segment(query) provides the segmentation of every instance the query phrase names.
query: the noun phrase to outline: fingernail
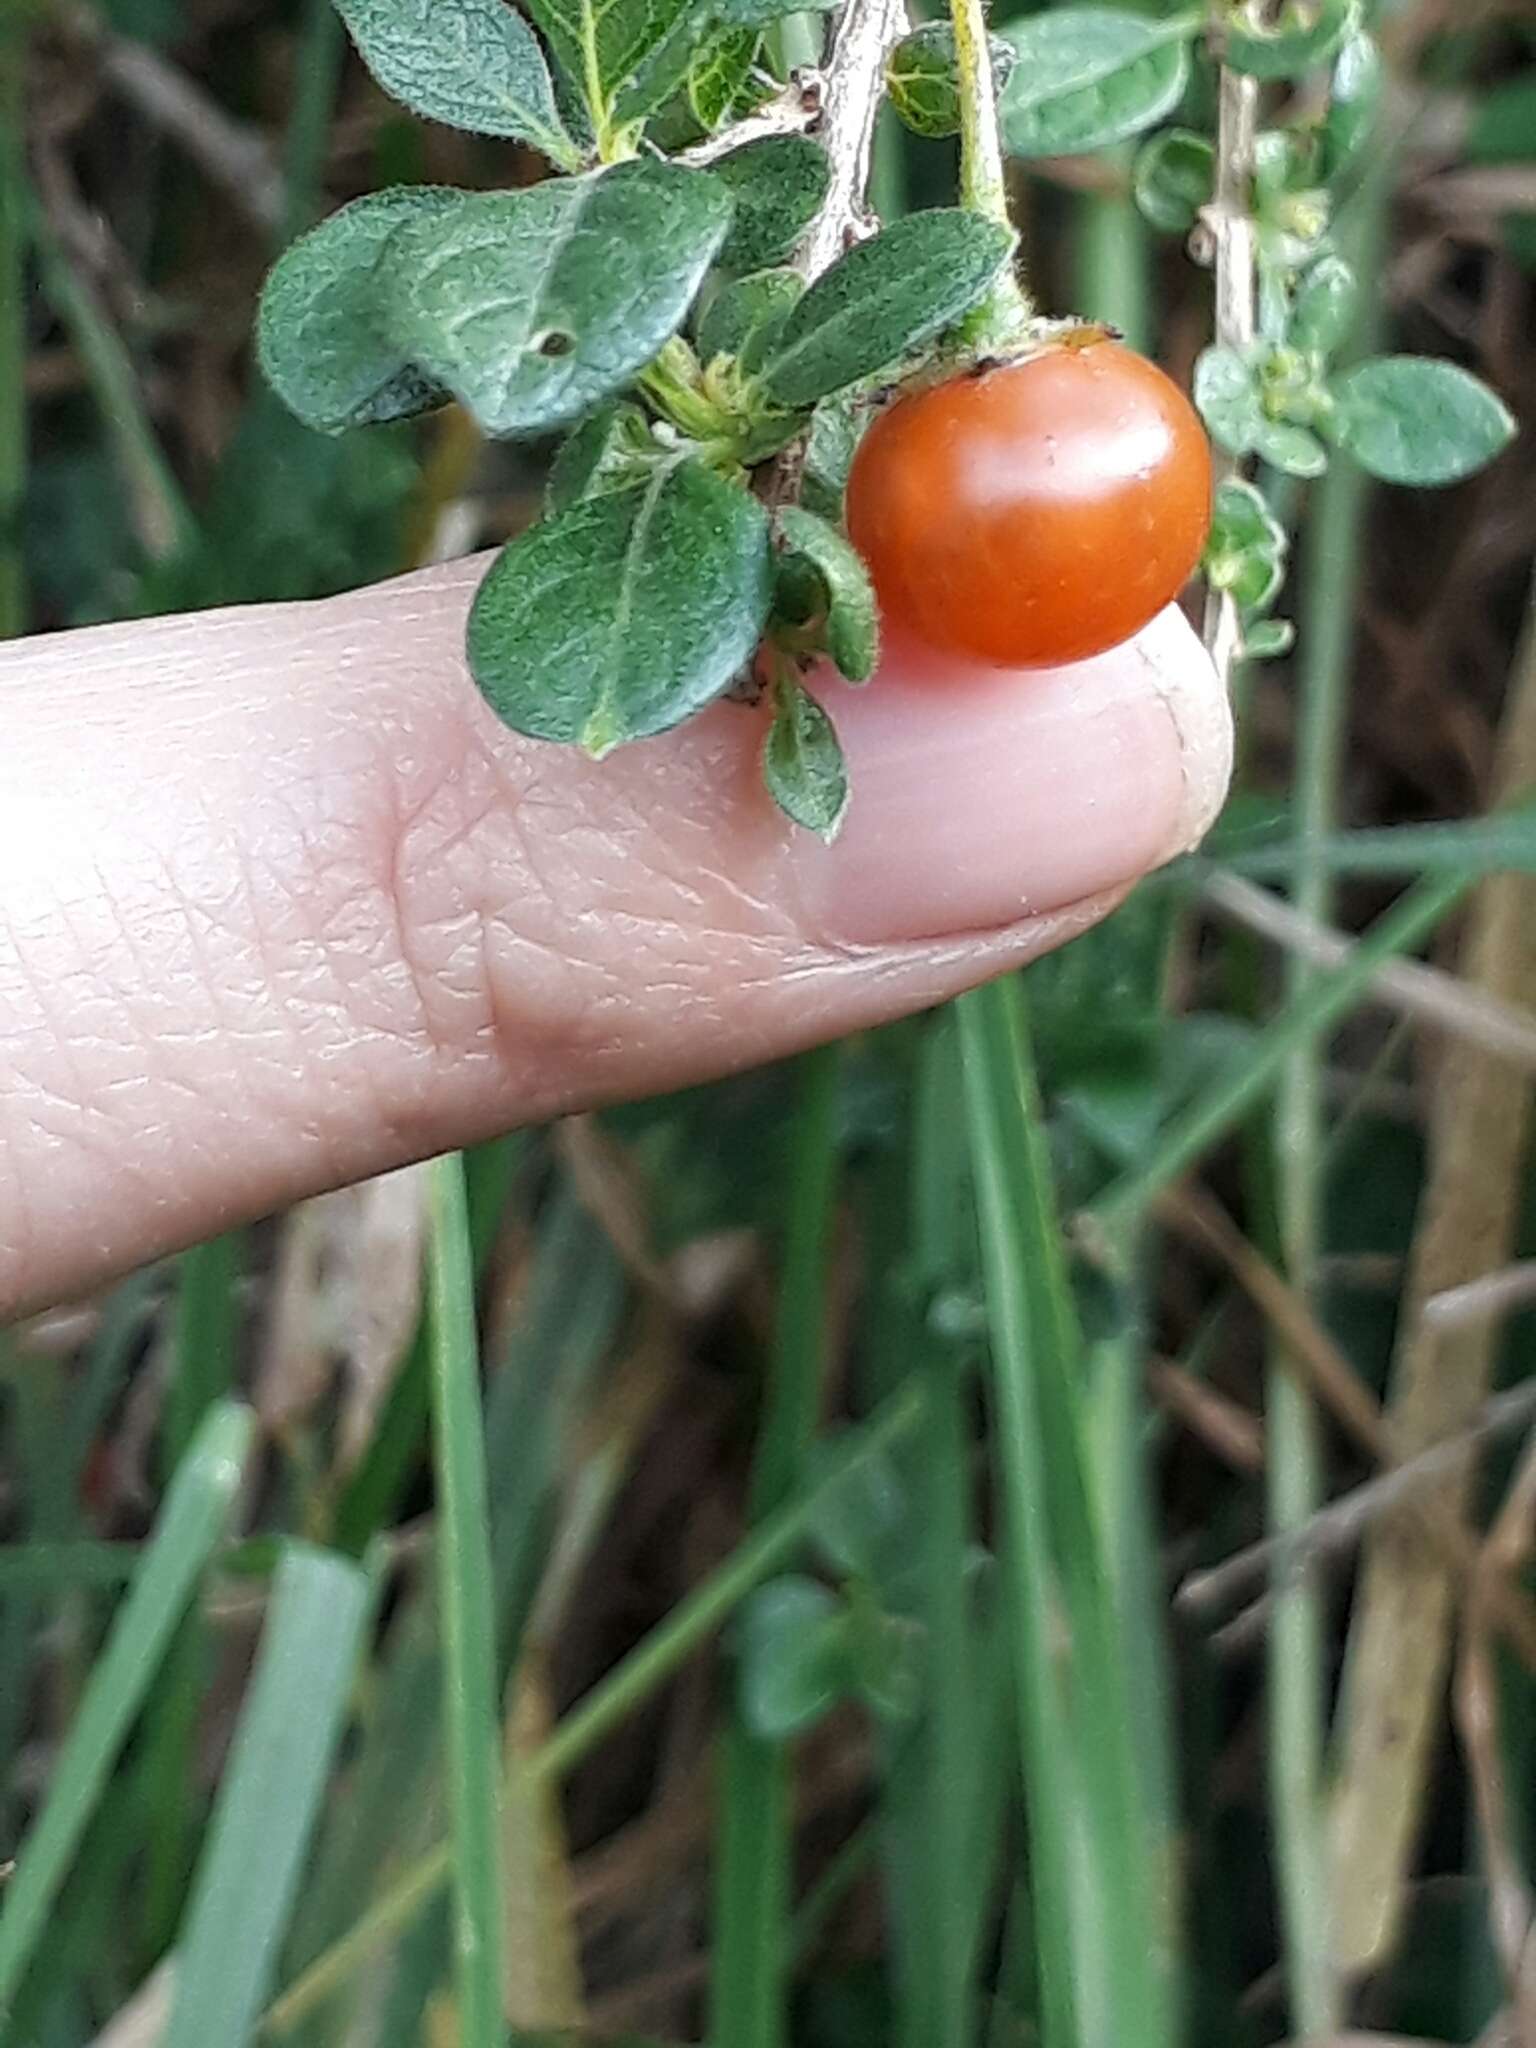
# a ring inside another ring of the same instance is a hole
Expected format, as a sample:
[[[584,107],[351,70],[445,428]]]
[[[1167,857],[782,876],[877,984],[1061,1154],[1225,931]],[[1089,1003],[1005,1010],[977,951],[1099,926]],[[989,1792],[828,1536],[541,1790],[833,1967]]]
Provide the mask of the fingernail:
[[[833,940],[872,944],[989,930],[1057,910],[1136,878],[1197,841],[1218,809],[1230,766],[1230,727],[1225,700],[1209,660],[1181,613],[1172,607],[1127,645],[1068,668],[1015,672],[958,664],[922,648],[891,647],[874,682],[858,692],[830,677],[818,691],[837,728],[850,771],[852,799],[843,831],[830,848],[797,832],[791,856],[806,912]]]

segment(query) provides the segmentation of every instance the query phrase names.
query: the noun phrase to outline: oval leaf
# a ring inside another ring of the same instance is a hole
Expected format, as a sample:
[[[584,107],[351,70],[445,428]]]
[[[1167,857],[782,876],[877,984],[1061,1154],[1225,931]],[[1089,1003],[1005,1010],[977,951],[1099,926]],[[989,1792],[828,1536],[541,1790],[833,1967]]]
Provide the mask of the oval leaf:
[[[621,111],[631,116],[646,109],[633,103],[635,91],[653,59],[680,34],[695,12],[689,0],[528,0],[528,9],[569,79],[577,86],[595,127],[603,129],[621,96],[629,101]],[[649,106],[655,99],[643,94]],[[593,104],[594,89],[600,104]],[[427,0],[435,8],[440,0]]]
[[[471,669],[482,692],[505,723],[534,737],[581,744],[596,757],[625,741],[669,729],[724,691],[755,650],[768,612],[772,584],[767,515],[753,497],[693,462],[683,462],[631,486],[590,498],[522,534],[503,550],[479,587],[466,636]]]
[[[734,357],[749,374],[754,370],[774,343],[806,287],[804,279],[796,271],[781,268],[760,271],[725,285],[713,298],[697,329],[698,354],[706,364],[720,357]]]
[[[710,175],[650,161],[528,189],[466,195],[452,220],[405,227],[390,240],[380,271],[389,288],[391,329],[402,353],[461,400],[489,435],[516,437],[539,433],[575,419],[628,382],[679,326],[730,221],[730,197]]]
[[[465,195],[445,188],[401,186],[355,200],[293,243],[274,266],[262,293],[257,326],[258,361],[274,390],[303,423],[324,433],[409,416],[445,400],[446,392],[411,366],[385,324],[377,282],[379,259],[390,237],[404,224],[420,221],[440,228],[464,202]]]
[[[1003,29],[1019,59],[1000,104],[1005,147],[1016,157],[1080,155],[1138,133],[1169,115],[1182,99],[1188,76],[1188,25],[1169,25],[1111,8],[1067,7],[1036,15]]]
[[[1456,482],[1486,465],[1508,445],[1517,429],[1509,411],[1484,383],[1454,364],[1426,358],[1395,356],[1371,360],[1349,371],[1332,385],[1334,407],[1325,424],[1332,438],[1371,474],[1391,483],[1426,486]]]
[[[841,674],[852,683],[865,682],[875,671],[879,650],[878,608],[864,559],[838,529],[802,506],[786,505],[779,510],[776,521],[779,537],[788,552],[807,561],[816,573],[823,591],[825,646]]]
[[[1194,401],[1209,432],[1222,447],[1236,456],[1246,453],[1254,446],[1254,437],[1264,420],[1259,387],[1253,365],[1239,350],[1213,346],[1202,353],[1196,364],[1193,386]]]
[[[1293,422],[1262,417],[1252,433],[1252,450],[1273,467],[1291,476],[1307,479],[1321,475],[1327,467],[1327,452],[1317,436],[1306,427]]]
[[[1345,40],[1359,27],[1359,0],[1289,0],[1272,19],[1266,0],[1247,0],[1226,25],[1223,53],[1229,67],[1266,81],[1299,76],[1332,58]]]
[[[1256,661],[1279,658],[1289,652],[1294,644],[1296,636],[1294,624],[1289,620],[1269,618],[1257,620],[1245,627],[1242,640],[1242,655],[1245,660]]]
[[[795,823],[831,843],[841,827],[848,804],[848,776],[841,748],[830,719],[812,696],[796,682],[787,679],[779,685],[775,715],[764,746],[763,763],[764,784],[780,809]]]
[[[958,133],[960,125],[960,93],[953,27],[938,21],[923,26],[901,40],[890,53],[886,66],[886,87],[893,106],[904,123],[917,134],[935,140]],[[988,36],[994,91],[1000,95],[1017,61],[1014,46],[997,36]]]
[[[1012,252],[1014,237],[1002,226],[963,209],[938,209],[909,215],[849,251],[811,286],[790,318],[761,376],[767,392],[780,404],[796,410],[875,373],[951,324],[980,298]]]
[[[712,173],[726,186],[734,202],[733,224],[717,259],[722,267],[741,272],[760,270],[785,259],[821,206],[830,184],[831,166],[824,149],[805,136],[767,137],[730,152],[715,163]]]
[[[844,1613],[835,1597],[815,1580],[789,1575],[762,1586],[744,1605],[737,1628],[739,1697],[743,1719],[762,1740],[781,1740],[808,1727],[838,1701],[847,1686]]]
[[[564,442],[550,470],[545,492],[546,511],[552,514],[610,490],[624,488],[641,480],[642,473],[657,462],[675,460],[655,441],[645,415],[633,404],[618,402],[601,409],[583,422]]]
[[[1136,157],[1133,182],[1134,196],[1140,212],[1153,226],[1166,233],[1188,234],[1201,211],[1213,198],[1215,179],[1215,149],[1209,138],[1176,127],[1149,140]]]
[[[339,11],[367,67],[385,91],[418,114],[467,131],[529,142],[569,170],[580,158],[560,120],[548,67],[532,29],[504,0],[336,0]]]
[[[730,118],[740,118],[762,94],[753,87],[754,67],[761,40],[760,30],[735,28],[714,34],[696,53],[685,77],[686,99],[696,121],[706,134],[712,134]]]
[[[840,522],[843,515],[843,500],[849,471],[868,416],[866,408],[847,398],[832,398],[816,406],[806,438],[801,502],[827,519]]]
[[[1244,610],[1261,607],[1273,601],[1283,581],[1288,545],[1287,535],[1260,491],[1252,483],[1240,478],[1226,478],[1218,485],[1214,498],[1212,523],[1201,564],[1207,580],[1218,590],[1229,592]]]
[[[1379,48],[1371,34],[1358,29],[1343,42],[1332,68],[1327,107],[1320,130],[1320,173],[1326,180],[1336,179],[1354,159],[1373,131],[1382,95],[1383,67]],[[1473,151],[1470,136],[1467,150]]]
[[[1323,358],[1333,353],[1347,338],[1352,328],[1358,296],[1357,282],[1352,267],[1339,256],[1323,256],[1304,276],[1295,294],[1286,339],[1295,347]]]

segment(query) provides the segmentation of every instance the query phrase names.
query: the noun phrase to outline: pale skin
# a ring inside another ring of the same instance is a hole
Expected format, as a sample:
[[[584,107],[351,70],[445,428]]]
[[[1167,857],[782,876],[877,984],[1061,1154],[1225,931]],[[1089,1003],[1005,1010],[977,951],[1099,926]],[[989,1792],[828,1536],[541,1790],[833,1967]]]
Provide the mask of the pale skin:
[[[0,1315],[10,1316],[96,1288],[132,1266],[310,1194],[534,1120],[707,1079],[929,1006],[1063,942],[1104,914],[1139,877],[1199,840],[1221,803],[1231,760],[1226,701],[1196,636],[1172,608],[1125,647],[1074,668],[1019,676],[965,670],[898,647],[866,690],[819,681],[852,767],[854,802],[843,838],[828,850],[777,817],[757,780],[762,715],[731,705],[600,763],[502,730],[463,671],[463,615],[484,562],[474,560],[317,604],[247,608],[50,636],[0,648]]]

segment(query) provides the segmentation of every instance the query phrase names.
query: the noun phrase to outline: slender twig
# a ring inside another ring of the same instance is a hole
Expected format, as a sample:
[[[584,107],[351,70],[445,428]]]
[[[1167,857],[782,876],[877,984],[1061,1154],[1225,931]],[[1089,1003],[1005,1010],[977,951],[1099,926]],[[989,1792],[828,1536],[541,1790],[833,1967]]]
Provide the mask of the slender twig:
[[[1366,995],[1398,1013],[1434,1027],[1525,1068],[1536,1068],[1536,1018],[1517,1006],[1468,985],[1454,975],[1421,962],[1396,960],[1383,963],[1372,977]],[[1202,900],[1225,917],[1318,967],[1338,967],[1350,958],[1358,941],[1294,908],[1279,897],[1230,874],[1218,874],[1201,885]]]
[[[1340,1554],[1356,1544],[1374,1521],[1459,1470],[1472,1452],[1536,1417],[1536,1383],[1528,1383],[1488,1400],[1474,1424],[1341,1496],[1284,1539],[1265,1538],[1211,1568],[1190,1575],[1180,1585],[1174,1598],[1180,1610],[1203,1617],[1222,1608],[1262,1581],[1282,1562],[1293,1570],[1301,1564]]]
[[[283,213],[283,179],[271,145],[261,132],[231,115],[198,84],[153,47],[104,30],[94,12],[84,7],[70,11],[69,26],[93,50],[100,72],[118,95],[155,127],[178,143],[214,184],[218,184],[256,226],[269,233],[278,227]]]
[[[135,362],[92,283],[73,260],[64,239],[42,204],[32,205],[32,237],[45,292],[74,345],[115,443],[137,533],[146,553],[155,560],[170,556],[189,546],[197,530],[189,507],[160,443],[148,411]],[[46,189],[54,180],[47,157],[39,158],[40,184]]]

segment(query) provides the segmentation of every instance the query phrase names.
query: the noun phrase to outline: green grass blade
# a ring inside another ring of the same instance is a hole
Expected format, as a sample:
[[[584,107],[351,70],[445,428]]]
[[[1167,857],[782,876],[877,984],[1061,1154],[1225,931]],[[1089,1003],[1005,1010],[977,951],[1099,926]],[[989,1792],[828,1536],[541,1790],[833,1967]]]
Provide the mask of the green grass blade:
[[[790,1901],[793,1818],[791,1764],[788,1745],[759,1739],[733,1710],[722,1744],[722,1791],[711,1993],[714,2038],[735,2048],[781,2048],[787,2037],[787,1978],[791,1956]],[[751,1517],[757,1522],[781,1506],[799,1482],[818,1415],[823,1375],[826,1277],[838,1150],[837,1105],[841,1058],[836,1047],[809,1054],[801,1064],[778,1319],[751,1490]]]
[[[492,1568],[473,1265],[463,1163],[455,1153],[433,1165],[428,1289],[434,1453],[437,1493],[436,1563],[444,1680],[444,1716],[461,2048],[499,2048],[502,2040],[501,1973],[504,1903],[501,1852],[494,1616],[491,1595]]]
[[[423,1317],[399,1366],[366,1450],[347,1481],[337,1504],[331,1536],[334,1546],[360,1556],[374,1536],[396,1515],[413,1465],[420,1453],[429,1411],[427,1328]],[[477,1276],[483,1272],[496,1238],[505,1206],[528,1146],[525,1134],[515,1134],[464,1154],[472,1252]]]
[[[172,1325],[173,1370],[167,1396],[164,1430],[164,1455],[167,1472],[177,1465],[207,1410],[218,1400],[227,1397],[235,1381],[235,1354],[239,1328],[238,1290],[242,1260],[242,1241],[239,1233],[230,1233],[191,1248],[179,1262],[179,1281]]]
[[[1465,871],[1429,879],[1407,892],[1365,934],[1345,964],[1317,975],[1303,994],[1284,1006],[1254,1039],[1244,1055],[1225,1076],[1168,1122],[1143,1162],[1114,1182],[1094,1203],[1085,1218],[1101,1241],[1110,1241],[1161,1192],[1207,1151],[1228,1136],[1275,1084],[1289,1056],[1334,1026],[1361,998],[1380,964],[1413,950],[1433,932],[1478,879]]]
[[[184,1620],[145,1708],[140,1771],[145,1809],[155,1815],[138,1896],[146,1959],[158,1959],[169,1945],[185,1904],[185,1888],[201,1817],[202,1793],[195,1758],[199,1712],[211,1670],[212,1648],[204,1617],[192,1610]],[[163,1423],[161,1462],[167,1476],[176,1469],[204,1416],[235,1384],[240,1319],[238,1294],[243,1242],[236,1232],[193,1246],[178,1262],[178,1285],[171,1318],[170,1372]]]
[[[192,1891],[179,1950],[172,2015],[161,2048],[240,2048],[248,2041],[274,1966],[349,1699],[358,1650],[371,1601],[372,1581],[362,1566],[296,1543],[286,1549],[276,1573],[261,1648]]]
[[[992,1317],[992,1382],[1008,1537],[1004,1566],[1015,1617],[1022,1765],[1037,1845],[1042,1812],[1049,1853],[1034,1858],[1037,1918],[1050,1910],[1050,1941],[1041,1943],[1042,1982],[1051,1998],[1053,2031],[1063,2027],[1061,1975],[1070,1966],[1079,2041],[1162,2048],[1171,2040],[1168,1960],[1155,1906],[1155,1878],[1115,1591],[1089,1495],[1085,1435],[1087,1392],[1082,1345],[1069,1284],[1017,979],[963,997],[959,1007],[987,1295]],[[1060,1813],[1063,1784],[1072,1787],[1071,1810]],[[1063,1647],[1052,1645],[1053,1624],[1067,1636]]]
[[[235,1501],[252,1432],[252,1418],[246,1409],[231,1404],[217,1406],[206,1418],[170,1486],[153,1538],[84,1694],[82,1704],[54,1766],[47,1800],[22,1850],[0,1914],[0,2014],[8,2007],[26,1970],[55,1897],[130,1728]]]
[[[1536,810],[1527,804],[1469,821],[1331,832],[1314,841],[1309,851],[1318,868],[1331,875],[1391,879],[1416,878],[1432,873],[1479,871],[1536,872]],[[1235,831],[1227,838],[1208,845],[1205,856],[1192,856],[1173,873],[1203,874],[1228,871],[1261,880],[1286,879],[1295,865],[1290,836],[1283,824],[1264,830],[1263,839],[1279,842],[1254,844],[1252,833]]]
[[[568,1774],[641,1704],[674,1675],[753,1590],[794,1556],[822,1503],[872,1460],[882,1458],[913,1432],[927,1410],[922,1390],[915,1382],[898,1389],[864,1425],[850,1431],[820,1471],[815,1484],[803,1490],[754,1530],[732,1555],[669,1612],[608,1675],[576,1702],[525,1768],[534,1782],[557,1782]],[[448,1850],[440,1845],[411,1867],[340,1940],[331,1946],[276,2000],[265,2018],[268,2031],[286,2035],[424,1910],[449,1872]]]
[[[1067,1722],[1053,1676],[1051,1642],[1052,1589],[1043,1566],[1049,1547],[1044,1456],[1027,1388],[1033,1338],[1030,1296],[1017,1255],[1019,1221],[1011,1190],[998,1072],[1007,1044],[997,1042],[996,1017],[975,1004],[960,1009],[966,1087],[988,1308],[1009,1556],[1003,1562],[1003,1597],[1013,1655],[1018,1750],[1024,1776],[1033,1870],[1051,1874],[1032,1903],[1042,2048],[1077,2048],[1082,2041],[1077,2010],[1078,1959],[1075,1950],[1068,1875],[1074,1864]]]

